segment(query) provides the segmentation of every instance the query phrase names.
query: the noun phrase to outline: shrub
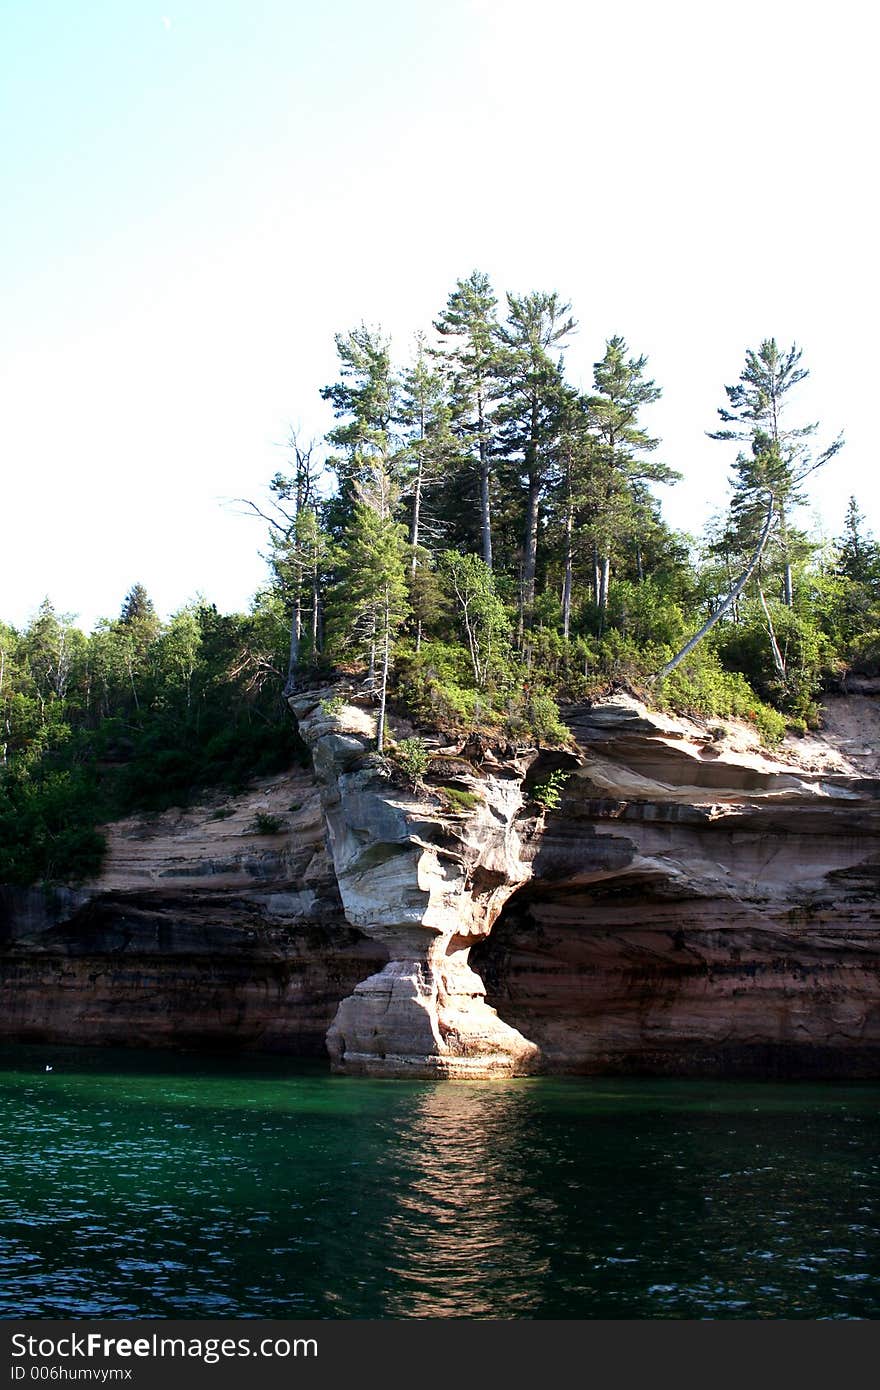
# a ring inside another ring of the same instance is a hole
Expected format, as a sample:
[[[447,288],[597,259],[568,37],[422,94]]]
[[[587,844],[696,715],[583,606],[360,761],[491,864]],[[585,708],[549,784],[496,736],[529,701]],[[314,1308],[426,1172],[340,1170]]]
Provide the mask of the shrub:
[[[424,774],[430,762],[430,753],[423,739],[416,737],[400,739],[390,751],[390,756],[394,763],[413,781],[418,781]]]
[[[335,717],[341,712],[345,705],[345,700],[339,694],[328,698],[320,700],[320,710],[328,717]]]
[[[420,718],[449,730],[470,729],[478,724],[495,722],[490,695],[473,690],[473,677],[468,653],[459,643],[424,642],[418,652],[404,644],[398,651],[396,661],[399,697],[409,710]]]
[[[252,830],[254,834],[270,836],[280,834],[284,830],[283,822],[276,816],[262,811],[257,813],[252,824]]]
[[[556,744],[568,742],[570,736],[569,731],[561,721],[558,706],[552,696],[545,692],[535,692],[531,697],[528,707],[528,723],[538,741]]]
[[[823,674],[833,663],[831,644],[810,616],[805,616],[774,601],[767,601],[777,639],[787,672],[783,678],[775,668],[765,615],[759,604],[752,599],[744,608],[742,623],[727,624],[717,633],[715,645],[725,665],[743,674],[762,699],[769,701],[789,714],[811,721],[816,715],[816,698],[820,690]]]
[[[766,744],[779,743],[786,730],[786,718],[762,701],[742,674],[725,671],[716,654],[707,648],[699,650],[655,687],[652,698],[658,707],[697,717],[737,717],[753,723]]]

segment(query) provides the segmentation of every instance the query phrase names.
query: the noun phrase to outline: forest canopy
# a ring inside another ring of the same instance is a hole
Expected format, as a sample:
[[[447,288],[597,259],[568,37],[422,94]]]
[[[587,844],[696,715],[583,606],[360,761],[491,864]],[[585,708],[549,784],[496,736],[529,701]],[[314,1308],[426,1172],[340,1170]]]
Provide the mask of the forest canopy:
[[[246,614],[224,615],[200,600],[161,622],[143,586],[133,585],[117,616],[85,635],[47,600],[22,630],[0,624],[0,882],[75,880],[97,872],[103,849],[100,823],[131,811],[182,803],[208,786],[241,788],[250,778],[284,768],[300,750],[284,696],[296,687],[344,669],[376,704],[378,752],[394,755],[385,713],[392,703],[426,726],[463,733],[476,729],[519,743],[562,743],[567,735],[559,707],[627,682],[655,705],[707,717],[748,718],[768,742],[815,724],[822,694],[854,673],[880,672],[880,551],[852,498],[842,534],[832,543],[819,541],[799,523],[810,480],[843,446],[800,415],[797,389],[808,373],[800,349],[765,339],[747,353],[737,381],[719,388],[718,421],[704,420],[710,449],[727,449],[731,487],[700,539],[677,533],[664,520],[657,489],[679,478],[644,416],[661,393],[645,358],[621,336],[610,337],[587,385],[569,380],[564,352],[577,326],[570,306],[553,291],[498,297],[485,274],[476,272],[457,283],[429,329],[417,335],[408,360],[396,360],[386,334],[363,324],[336,335],[337,377],[320,391],[334,419],[323,442],[290,437],[290,465],[269,482],[269,501],[246,504],[269,523],[268,582]]]

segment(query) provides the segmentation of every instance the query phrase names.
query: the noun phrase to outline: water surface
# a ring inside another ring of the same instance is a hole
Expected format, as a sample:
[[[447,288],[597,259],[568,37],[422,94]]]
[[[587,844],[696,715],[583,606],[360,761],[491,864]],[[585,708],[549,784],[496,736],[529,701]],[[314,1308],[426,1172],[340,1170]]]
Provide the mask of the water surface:
[[[0,1317],[110,1317],[877,1318],[880,1306],[880,1085],[534,1078],[500,1083],[427,1083],[338,1078],[316,1065],[90,1049],[27,1048],[0,1054]]]

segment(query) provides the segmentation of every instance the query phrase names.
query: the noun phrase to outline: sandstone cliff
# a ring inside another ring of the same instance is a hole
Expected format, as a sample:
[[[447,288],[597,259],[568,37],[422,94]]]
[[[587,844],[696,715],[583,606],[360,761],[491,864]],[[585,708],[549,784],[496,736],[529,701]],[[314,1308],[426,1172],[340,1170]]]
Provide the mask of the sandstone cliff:
[[[315,767],[267,782],[231,803],[116,824],[104,875],[83,889],[4,893],[0,902],[0,1036],[65,1041],[264,1048],[327,1055],[343,1071],[435,1077],[494,1077],[540,1070],[880,1075],[880,941],[877,890],[880,873],[880,722],[875,701],[863,694],[829,703],[824,736],[792,740],[771,756],[743,726],[713,727],[650,713],[628,694],[569,710],[570,751],[506,750],[434,743],[432,767],[419,787],[408,785],[370,752],[374,717],[352,692],[339,688],[300,693],[292,703]],[[558,767],[571,773],[560,808],[543,814],[530,791]],[[278,820],[278,834],[257,834],[260,811]]]
[[[762,752],[736,728],[711,733],[685,720],[650,715],[633,700],[622,698],[569,713],[580,762],[560,805],[529,843],[531,880],[512,902],[476,959],[493,1004],[539,1047],[543,1068],[570,1071],[645,1071],[812,1075],[880,1075],[880,782],[875,777],[880,728],[876,707],[834,702],[825,723],[837,736],[792,740],[777,754]]]
[[[150,1046],[245,1047],[325,1056],[324,1037],[339,1003],[365,975],[381,967],[387,953],[346,922],[325,844],[320,804],[312,775],[299,770],[266,782],[231,801],[121,822],[109,827],[109,850],[102,878],[79,889],[0,889],[0,1036],[19,1040]],[[280,834],[260,834],[259,815],[276,819]]]

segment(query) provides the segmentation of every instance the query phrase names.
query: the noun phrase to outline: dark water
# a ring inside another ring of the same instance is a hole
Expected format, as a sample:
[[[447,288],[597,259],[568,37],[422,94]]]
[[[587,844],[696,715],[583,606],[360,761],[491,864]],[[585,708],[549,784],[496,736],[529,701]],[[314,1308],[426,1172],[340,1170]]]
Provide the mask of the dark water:
[[[880,1317],[880,1087],[659,1080],[530,1080],[497,1084],[377,1082],[330,1077],[324,1070],[262,1060],[239,1063],[177,1056],[52,1048],[8,1050],[0,1060],[0,1314],[4,1317],[516,1317],[521,1318]]]

